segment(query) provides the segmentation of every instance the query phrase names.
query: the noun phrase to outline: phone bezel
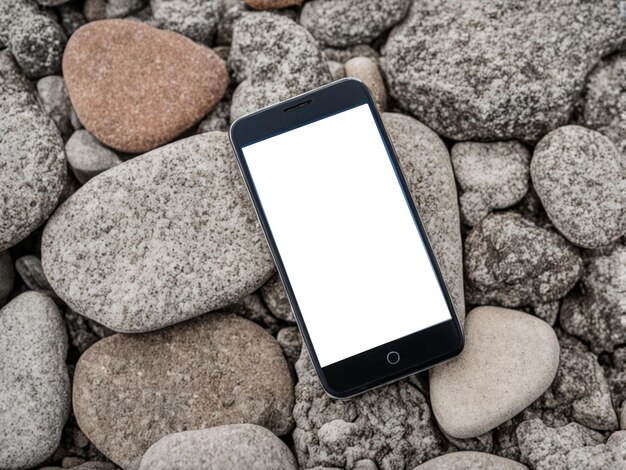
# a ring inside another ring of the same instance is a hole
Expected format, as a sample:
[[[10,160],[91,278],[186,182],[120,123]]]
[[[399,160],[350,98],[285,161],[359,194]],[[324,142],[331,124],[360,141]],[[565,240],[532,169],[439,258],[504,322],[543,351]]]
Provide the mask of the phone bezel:
[[[242,176],[255,209],[296,320],[313,364],[325,391],[334,398],[347,398],[429,368],[460,354],[464,345],[464,337],[455,309],[429,242],[426,232],[405,180],[394,148],[386,132],[368,88],[358,80],[347,77],[238,119],[231,125],[229,135]],[[321,367],[283,264],[242,150],[246,146],[364,104],[369,106],[417,228],[422,238],[432,266],[446,301],[451,319],[332,364]],[[388,351],[397,351],[400,355],[400,364],[390,364],[387,360]]]

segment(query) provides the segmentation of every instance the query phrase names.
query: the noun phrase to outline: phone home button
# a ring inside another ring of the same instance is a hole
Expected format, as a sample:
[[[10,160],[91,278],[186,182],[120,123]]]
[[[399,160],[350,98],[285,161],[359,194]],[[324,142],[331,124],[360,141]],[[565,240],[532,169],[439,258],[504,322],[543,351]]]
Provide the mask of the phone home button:
[[[395,351],[390,351],[387,355],[387,360],[390,364],[394,365],[397,364],[400,360],[400,354]]]

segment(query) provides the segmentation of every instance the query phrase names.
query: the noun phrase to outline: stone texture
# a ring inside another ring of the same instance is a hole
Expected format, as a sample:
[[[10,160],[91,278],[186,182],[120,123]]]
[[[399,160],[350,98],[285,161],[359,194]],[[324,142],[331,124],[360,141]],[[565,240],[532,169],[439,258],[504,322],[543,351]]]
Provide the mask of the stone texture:
[[[8,250],[0,252],[0,308],[4,305],[12,291],[14,282],[14,274],[12,262],[10,254]]]
[[[303,342],[302,337],[297,327],[292,326],[281,329],[278,333],[276,338],[283,351],[286,359],[290,366],[294,366],[297,361],[302,350]]]
[[[235,315],[223,314],[209,314],[201,318],[147,334],[131,335],[115,335],[101,340],[84,353],[77,364],[74,379],[74,413],[82,431],[110,459],[127,470],[137,470],[142,456],[150,446],[166,435],[188,429],[200,429],[226,424],[249,423],[261,425],[280,435],[287,433],[292,425],[291,411],[294,398],[293,384],[287,364],[276,341],[260,327]]]
[[[588,2],[581,0],[568,0],[557,3],[534,0],[521,3],[501,0],[429,0],[414,3],[406,19],[391,32],[383,50],[385,71],[390,94],[406,109],[438,133],[455,140],[506,140],[513,139],[536,141],[544,134],[566,123],[587,75],[602,56],[621,45],[625,27],[617,3],[611,0]]]
[[[217,25],[223,13],[223,5],[221,0],[150,0],[150,5],[156,26],[179,33],[197,42],[210,45],[216,32]]]
[[[386,0],[382,1],[370,0],[313,0],[306,2],[302,9],[300,17],[300,23],[311,32],[317,40],[324,44],[337,47],[343,47],[370,42],[397,23],[404,17],[409,6],[410,0]]]
[[[85,25],[73,34],[67,46],[63,59],[64,76],[72,103],[82,124],[97,138],[106,145],[125,152],[136,153],[144,152],[168,142],[200,120],[223,97],[228,81],[227,72],[223,61],[212,51],[176,33],[160,30],[138,22],[127,20],[105,20]]]
[[[44,294],[58,301],[58,299],[52,290],[44,274],[40,259],[33,255],[26,255],[19,258],[15,261],[15,269],[28,289]]]
[[[304,0],[244,0],[247,5],[252,8],[258,10],[272,10],[285,8],[295,6],[300,6]]]
[[[472,438],[482,435],[516,415],[539,397],[551,384],[555,376],[559,362],[559,344],[552,328],[544,322],[523,312],[495,307],[478,307],[468,314],[465,326],[466,341],[464,350],[458,357],[433,369],[430,376],[430,392],[433,411],[441,428],[448,434],[457,438]]]
[[[67,175],[62,140],[53,122],[42,109],[30,84],[19,71],[7,50],[0,52],[0,134],[0,202],[0,251],[12,246],[27,236],[50,215],[58,203]]]
[[[198,127],[197,133],[202,133],[216,131],[220,131],[227,132],[229,129],[230,103],[226,101],[220,101],[212,111],[207,115],[205,119],[201,121]]]
[[[0,468],[17,469],[34,467],[49,457],[59,445],[62,430],[69,413],[70,403],[70,384],[66,365],[67,341],[64,324],[56,305],[49,297],[35,292],[26,292],[15,298],[0,311]]]
[[[83,184],[93,177],[123,162],[117,154],[100,143],[94,136],[84,129],[79,129],[73,133],[67,142],[65,149],[68,163],[73,173],[78,181]]]
[[[382,117],[386,129],[395,149],[408,186],[425,227],[431,244],[452,299],[461,324],[465,316],[462,255],[459,213],[456,188],[450,157],[445,145],[437,135],[427,127],[411,117],[393,113],[385,113]]]
[[[67,36],[71,35],[81,26],[87,22],[80,8],[72,3],[67,4],[60,5],[58,9],[60,24]]]
[[[251,112],[308,91],[331,81],[331,76],[326,61],[315,40],[308,31],[287,17],[265,12],[244,14],[235,22],[229,64],[239,85],[234,92],[231,107],[231,121]]]
[[[42,78],[37,83],[37,91],[43,107],[46,112],[53,120],[64,139],[70,136],[73,130],[71,119],[72,112],[72,107],[63,78],[57,75],[51,75]]]
[[[507,212],[489,215],[478,225],[471,230],[465,241],[466,297],[469,302],[476,305],[495,304],[507,307],[542,304],[561,298],[574,286],[581,274],[582,264],[579,252],[562,237],[551,230],[543,228],[515,213]]]
[[[372,59],[365,57],[356,57],[349,60],[345,63],[345,72],[346,76],[358,79],[366,85],[370,91],[379,112],[385,112],[387,105],[387,99],[385,86],[377,64]]]
[[[291,322],[295,322],[295,321],[288,298],[281,280],[277,272],[261,287],[260,292],[263,300],[274,316],[284,321]]]
[[[459,200],[462,220],[469,225],[473,226],[477,224],[494,209],[502,209],[512,206],[521,200],[528,190],[530,154],[527,148],[517,141],[487,143],[471,142],[458,143],[453,146],[451,152],[451,157],[456,179],[462,191]]]
[[[358,44],[358,45],[342,48],[336,48],[328,47],[324,48],[323,52],[328,61],[335,61],[343,64],[353,58],[358,57],[365,57],[369,58],[379,65],[380,54],[368,44]]]
[[[438,457],[418,466],[413,470],[490,470],[494,469],[509,470],[523,470],[529,468],[518,462],[487,453],[468,451],[463,452],[455,452],[443,455]]]
[[[105,13],[106,18],[120,18],[125,17],[140,10],[148,3],[147,0],[106,0]]]
[[[390,470],[400,468],[412,468],[445,452],[449,445],[437,428],[426,399],[410,380],[406,380],[373,390],[348,400],[337,401],[332,399],[324,392],[307,353],[304,349],[295,367],[299,380],[296,386],[296,403],[293,413],[297,428],[292,433],[295,451],[301,468],[358,468],[357,461],[365,469]]]
[[[86,351],[90,347],[101,339],[113,335],[113,331],[94,321],[75,312],[69,308],[66,308],[63,315],[67,328],[69,338],[70,352],[75,355],[71,359],[76,359]]]
[[[46,226],[42,241],[42,261],[45,273],[55,292],[74,310],[116,331],[135,332],[157,329],[227,305],[257,289],[272,275],[274,266],[263,235],[238,170],[227,135],[217,132],[197,135],[174,143],[128,161],[92,179],[57,210]]]
[[[333,60],[328,60],[327,63],[333,80],[338,80],[342,78],[345,78],[346,74],[344,64]]]
[[[197,470],[212,469],[235,470],[241,469],[256,470],[298,470],[295,458],[287,446],[269,430],[253,424],[232,424],[194,431],[187,431],[168,435],[151,446],[141,460],[140,470],[169,470],[176,469]]]
[[[608,364],[604,364],[611,391],[611,396],[617,411],[621,408],[620,419],[620,425],[621,429],[626,429],[626,373],[626,347],[615,348],[615,351],[609,356],[610,360]]]
[[[234,313],[258,324],[271,334],[275,335],[281,327],[281,322],[275,317],[271,313],[261,298],[256,292],[245,296],[220,310],[225,312]]]
[[[578,126],[569,125],[558,129],[545,136],[536,146],[531,163],[531,175],[534,188],[554,226],[571,242],[584,248],[594,248],[606,245],[616,240],[626,233],[626,168],[621,165],[619,152],[609,139],[597,132]]]

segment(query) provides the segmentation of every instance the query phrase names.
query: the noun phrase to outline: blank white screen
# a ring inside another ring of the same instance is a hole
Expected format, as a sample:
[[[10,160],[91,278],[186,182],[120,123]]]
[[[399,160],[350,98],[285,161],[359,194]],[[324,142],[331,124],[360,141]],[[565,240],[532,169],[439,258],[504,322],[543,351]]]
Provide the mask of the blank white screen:
[[[451,318],[444,298],[369,107],[363,105],[242,148],[243,153],[314,348],[322,367],[447,320]]]

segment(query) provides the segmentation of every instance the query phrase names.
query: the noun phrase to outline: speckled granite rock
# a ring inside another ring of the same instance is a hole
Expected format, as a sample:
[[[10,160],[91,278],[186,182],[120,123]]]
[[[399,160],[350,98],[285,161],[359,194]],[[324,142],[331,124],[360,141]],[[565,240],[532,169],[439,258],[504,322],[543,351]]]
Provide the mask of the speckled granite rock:
[[[102,145],[94,136],[84,129],[79,129],[73,133],[66,143],[65,149],[68,163],[73,173],[78,181],[83,184],[93,177],[123,162],[116,153]]]
[[[289,18],[265,12],[244,14],[235,22],[229,63],[239,84],[234,93],[231,106],[231,121],[251,112],[310,90],[331,81],[331,76],[325,59],[310,33]]]
[[[197,133],[202,133],[216,131],[222,131],[227,132],[229,129],[230,103],[231,102],[222,100],[216,106],[198,125]]]
[[[558,129],[545,136],[535,148],[531,164],[531,174],[534,188],[540,199],[550,219],[558,230],[571,242],[584,248],[594,248],[606,245],[616,240],[626,233],[626,167],[621,166],[619,152],[609,139],[597,132],[578,126],[569,125]]]
[[[487,453],[467,451],[463,452],[454,452],[437,457],[415,468],[414,470],[493,470],[497,469],[504,470],[523,470],[529,468],[518,462]]]
[[[210,314],[197,319],[151,333],[136,335],[115,335],[101,340],[84,353],[77,364],[74,379],[74,412],[81,429],[96,446],[110,459],[127,470],[137,470],[142,456],[150,446],[166,435],[185,429],[200,429],[224,424],[251,423],[262,425],[279,435],[287,433],[292,426],[293,383],[280,347],[273,338],[257,325],[232,314]]]
[[[393,113],[384,113],[382,119],[396,151],[406,180],[425,227],[461,323],[465,314],[461,238],[456,186],[449,154],[443,141],[430,129],[411,117]]]
[[[71,135],[73,128],[71,120],[72,110],[72,106],[64,82],[63,77],[56,75],[51,75],[42,78],[37,83],[37,91],[43,107],[47,114],[52,118],[64,139]]]
[[[260,293],[264,301],[274,316],[284,321],[291,322],[295,322],[295,319],[283,285],[278,274],[276,273],[260,288]]]
[[[144,152],[168,142],[200,120],[223,97],[228,80],[225,64],[214,52],[176,33],[160,30],[135,21],[125,20],[105,20],[85,25],[72,35],[63,57],[64,76],[72,103],[81,122],[98,140],[111,147],[126,152],[135,153]]]
[[[325,394],[304,348],[296,366],[299,381],[296,386],[296,404],[293,411],[296,427],[292,434],[296,454],[301,468],[306,469],[322,467],[357,468],[357,462],[371,459],[371,463],[361,463],[365,469],[379,468],[383,469],[410,468],[444,453],[449,445],[437,428],[426,400],[420,391],[407,379],[369,392],[349,400],[335,401]]]
[[[494,209],[502,209],[512,206],[521,200],[528,190],[530,154],[527,148],[517,141],[487,143],[471,142],[458,143],[453,146],[451,152],[451,157],[456,179],[462,191],[459,201],[460,205],[461,216],[464,222],[472,226],[476,225],[489,213]]]
[[[0,217],[0,251],[12,246],[23,239],[42,223],[54,210],[59,200],[67,175],[62,140],[54,123],[42,109],[32,87],[20,72],[8,51],[0,51],[0,137]]]
[[[365,57],[356,57],[349,60],[345,63],[345,75],[351,77],[361,80],[367,86],[371,93],[379,112],[385,112],[387,105],[387,98],[385,86],[377,64],[372,59]]]
[[[59,445],[62,430],[69,413],[70,405],[70,384],[66,365],[67,341],[64,324],[56,305],[49,297],[35,292],[26,292],[15,298],[0,311],[0,468],[17,469],[34,467],[49,457]]]
[[[158,27],[179,33],[193,40],[207,45],[211,44],[216,31],[216,27],[223,13],[223,2],[220,0],[150,0],[150,5],[155,23]]]
[[[324,44],[337,47],[344,47],[369,42],[394,25],[404,17],[409,7],[410,0],[314,0],[306,2],[302,9],[300,17],[300,23],[311,32],[316,39]]]
[[[247,5],[252,8],[258,10],[269,10],[280,9],[294,6],[298,6],[302,4],[303,0],[244,0]]]
[[[561,298],[572,288],[579,278],[582,270],[582,264],[579,252],[557,233],[539,226],[515,213],[508,212],[489,215],[478,225],[471,230],[465,242],[466,296],[469,302],[478,305],[495,304],[507,307],[541,304]]]
[[[13,266],[10,254],[8,250],[0,252],[0,307],[5,304],[13,288],[14,280],[14,275]]]
[[[296,459],[286,445],[269,430],[253,424],[232,424],[199,430],[180,432],[164,437],[150,447],[141,460],[140,470],[169,470],[177,468],[191,470],[217,469],[230,470],[246,469],[251,470],[297,470]]]
[[[532,316],[522,312],[494,307],[478,307],[468,314],[465,326],[466,341],[464,350],[458,358],[434,368],[430,375],[430,395],[433,411],[441,428],[448,434],[457,438],[473,438],[485,433],[516,415],[540,396],[551,384],[556,374],[559,361],[559,345],[553,329],[546,323]]]
[[[390,93],[402,106],[439,133],[455,140],[536,140],[549,131],[567,122],[578,94],[583,87],[586,76],[601,57],[620,45],[625,28],[617,3],[612,0],[603,0],[590,3],[582,0],[567,0],[557,4],[535,0],[519,3],[510,3],[503,0],[430,0],[414,3],[407,18],[392,31],[383,50],[383,62]]]
[[[128,161],[92,179],[57,210],[46,226],[42,241],[42,261],[45,273],[54,291],[76,311],[117,331],[136,332],[157,329],[227,305],[259,288],[273,273],[274,265],[239,172],[226,134],[217,132],[197,135],[174,143]]]

